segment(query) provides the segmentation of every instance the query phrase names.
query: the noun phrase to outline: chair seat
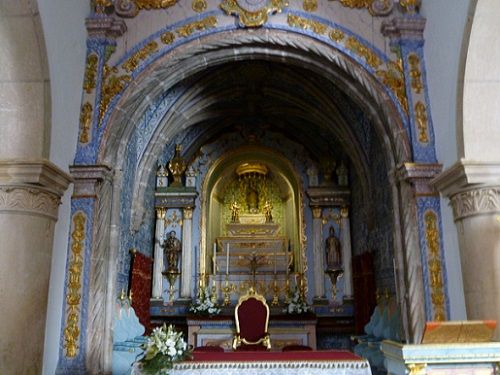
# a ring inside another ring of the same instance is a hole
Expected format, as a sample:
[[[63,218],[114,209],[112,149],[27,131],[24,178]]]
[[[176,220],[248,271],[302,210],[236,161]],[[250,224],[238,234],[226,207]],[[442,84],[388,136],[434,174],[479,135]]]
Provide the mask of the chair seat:
[[[199,346],[194,348],[193,351],[194,352],[224,352],[224,348],[223,348],[220,346],[213,346],[207,345],[209,346]]]

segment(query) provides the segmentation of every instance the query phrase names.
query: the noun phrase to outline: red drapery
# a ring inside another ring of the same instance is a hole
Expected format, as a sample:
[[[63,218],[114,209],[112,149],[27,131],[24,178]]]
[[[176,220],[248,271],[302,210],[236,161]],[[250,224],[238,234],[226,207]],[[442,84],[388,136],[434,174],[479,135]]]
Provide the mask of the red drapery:
[[[140,322],[146,328],[146,334],[149,334],[151,330],[150,313],[150,301],[152,285],[151,283],[152,277],[152,266],[153,260],[139,252],[135,252],[132,254],[131,265],[131,274],[129,286],[132,293],[132,305]]]

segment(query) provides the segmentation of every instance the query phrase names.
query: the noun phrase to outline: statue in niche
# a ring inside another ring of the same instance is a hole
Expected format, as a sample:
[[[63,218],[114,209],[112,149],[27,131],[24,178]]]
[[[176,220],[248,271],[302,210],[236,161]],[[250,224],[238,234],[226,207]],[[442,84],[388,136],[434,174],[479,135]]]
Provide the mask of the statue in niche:
[[[176,236],[175,231],[170,231],[167,239],[166,239],[161,246],[164,250],[164,254],[168,265],[167,272],[178,272],[178,267],[179,255],[181,251],[181,242]]]
[[[240,207],[236,201],[232,201],[234,202],[231,205],[231,222],[234,223],[238,223],[239,221],[239,215]]]
[[[273,222],[272,211],[272,204],[268,201],[266,201],[264,207],[263,207],[265,218],[265,222],[267,223],[271,223]]]
[[[246,196],[246,202],[248,207],[248,211],[253,214],[258,213],[258,205],[259,199],[257,191],[251,188],[250,188]]]
[[[325,246],[326,255],[327,263],[327,269],[336,269],[341,267],[342,263],[341,245],[339,240],[335,235],[335,230],[333,226],[330,226],[328,239],[326,239]]]

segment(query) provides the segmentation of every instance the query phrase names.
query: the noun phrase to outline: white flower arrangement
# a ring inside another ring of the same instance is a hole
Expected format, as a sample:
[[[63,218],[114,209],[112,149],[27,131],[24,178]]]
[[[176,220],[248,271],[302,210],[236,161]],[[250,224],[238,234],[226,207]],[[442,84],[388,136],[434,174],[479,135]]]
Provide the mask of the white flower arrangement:
[[[210,294],[210,289],[207,287],[201,291],[201,295],[190,305],[189,311],[197,315],[210,315],[208,316],[218,315],[221,311],[217,303],[212,301]]]
[[[145,346],[145,353],[143,358],[139,361],[141,364],[141,370],[146,374],[167,374],[167,370],[172,368],[174,363],[191,357],[191,350],[183,338],[183,332],[176,332],[173,325],[169,325],[168,327],[164,324],[163,326],[154,328]]]
[[[305,313],[310,311],[310,307],[307,303],[303,298],[299,290],[300,289],[294,289],[296,290],[292,293],[288,302],[283,310],[284,313],[293,314],[300,314]]]

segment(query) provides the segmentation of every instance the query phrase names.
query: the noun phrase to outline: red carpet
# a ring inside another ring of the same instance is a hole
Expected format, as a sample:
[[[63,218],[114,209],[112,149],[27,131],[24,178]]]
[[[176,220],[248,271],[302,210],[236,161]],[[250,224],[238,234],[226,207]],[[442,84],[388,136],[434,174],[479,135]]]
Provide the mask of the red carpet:
[[[343,361],[362,360],[361,358],[348,351],[305,351],[273,352],[269,352],[256,351],[252,352],[199,352],[193,353],[193,361],[200,362],[208,362],[212,361],[217,362],[240,362],[261,361],[265,362],[270,361],[305,361],[309,360],[318,361],[324,360],[331,361]]]

